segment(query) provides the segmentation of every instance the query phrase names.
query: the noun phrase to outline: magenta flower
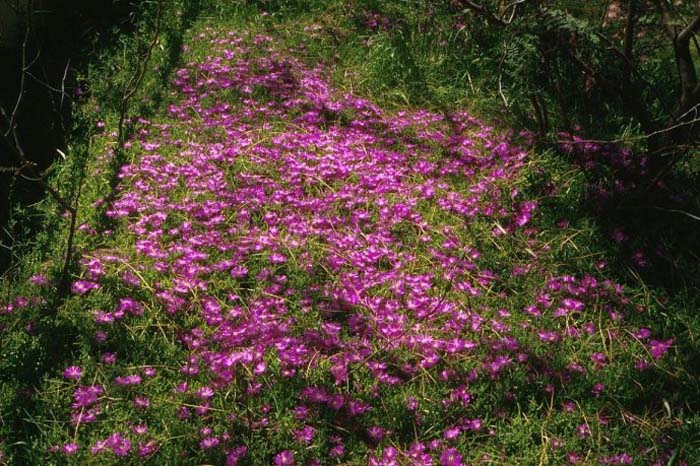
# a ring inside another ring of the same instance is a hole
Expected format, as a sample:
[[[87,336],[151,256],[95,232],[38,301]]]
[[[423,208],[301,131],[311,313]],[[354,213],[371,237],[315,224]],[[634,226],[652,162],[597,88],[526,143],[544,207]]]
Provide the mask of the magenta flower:
[[[95,289],[100,288],[100,285],[94,282],[85,280],[79,280],[72,283],[71,290],[74,294],[82,295],[86,294]]]
[[[123,335],[175,341],[176,351],[161,356],[134,346],[120,363],[113,353],[103,353],[95,375],[113,380],[108,398],[100,386],[71,386],[70,422],[85,439],[114,422],[124,422],[124,433],[114,433],[89,448],[95,454],[115,452],[117,462],[163,454],[155,463],[195,461],[193,456],[165,457],[182,448],[160,448],[155,438],[167,438],[167,425],[144,425],[157,400],[171,403],[183,435],[198,439],[200,454],[234,466],[246,453],[245,447],[234,447],[241,426],[247,426],[254,445],[266,438],[272,446],[288,436],[301,451],[283,450],[267,460],[275,464],[357,462],[361,456],[373,464],[462,465],[462,454],[451,444],[473,437],[498,438],[502,430],[485,424],[483,394],[518,379],[557,397],[562,416],[573,419],[592,411],[607,388],[595,378],[616,354],[619,364],[636,354],[641,339],[655,361],[668,354],[673,340],[652,340],[649,328],[634,332],[626,320],[637,304],[620,285],[602,278],[608,269],[599,262],[595,274],[560,275],[548,266],[560,247],[548,237],[554,225],[534,226],[539,206],[522,182],[534,167],[530,149],[535,135],[522,132],[525,148],[514,143],[518,135],[485,123],[463,111],[386,110],[350,92],[334,89],[328,78],[334,71],[325,64],[312,69],[266,35],[220,34],[208,28],[195,36],[207,53],[183,58],[183,67],[174,72],[167,116],[154,122],[133,116],[129,163],[120,166],[114,196],[97,201],[130,239],[119,248],[93,248],[82,256],[83,276],[72,284],[73,294],[86,294],[107,284],[117,301],[109,308],[96,296],[74,298],[94,310],[85,323],[95,327],[95,353],[124,346]],[[609,412],[609,420],[598,414],[593,434],[585,423],[549,443],[559,456],[576,443],[582,461],[628,461],[625,456],[594,457],[579,440],[625,425]],[[564,145],[586,168],[614,158],[618,167],[631,163],[632,153],[564,134]],[[333,420],[357,424],[369,444],[353,452],[342,442],[351,432],[325,437]],[[516,388],[506,388],[488,418],[506,420],[519,397]],[[417,432],[392,432],[387,410],[402,409]],[[23,296],[0,304],[0,313],[13,313],[39,302],[37,297]],[[634,176],[613,187],[592,187],[590,196],[602,199],[633,186]],[[379,13],[367,12],[367,25],[377,32],[394,26]],[[290,388],[298,399],[272,406],[269,395]],[[93,175],[102,177],[114,154],[107,150]],[[80,234],[97,240],[102,233],[88,223],[79,226]],[[82,380],[82,368],[73,365],[63,372],[67,380]],[[496,262],[491,253],[516,247],[518,253]],[[610,344],[591,349],[601,330]],[[629,243],[627,232],[613,230],[613,240]],[[475,453],[475,462],[492,462],[491,453]],[[325,34],[322,24],[307,27],[308,35]],[[331,458],[315,459],[318,441]],[[588,397],[573,399],[583,385],[589,387]],[[542,200],[558,191],[552,184],[543,191]],[[444,422],[436,425],[433,414],[444,411]],[[614,452],[617,435],[603,447]],[[640,369],[651,364],[641,359],[634,364]]]
[[[572,464],[570,465],[579,464],[580,460],[580,456],[578,453],[574,452],[568,452],[566,456],[567,460],[567,464]]]
[[[315,434],[315,429],[310,426],[306,425],[298,430],[294,431],[294,436],[297,442],[305,444],[308,444],[312,442]]]
[[[603,354],[598,352],[591,354],[591,360],[594,364],[594,367],[599,368],[603,367],[607,365],[607,357]]]
[[[77,409],[89,406],[97,402],[98,398],[104,391],[101,386],[91,385],[93,386],[79,386],[74,390],[73,395],[74,403],[70,406],[74,409]]]
[[[557,332],[550,331],[546,331],[542,330],[544,331],[539,331],[538,334],[539,338],[544,342],[551,343],[555,343],[559,341],[560,337]]]
[[[144,457],[149,456],[155,453],[158,449],[158,445],[155,440],[150,440],[146,442],[138,442],[138,452],[139,456]]]
[[[104,343],[107,339],[107,333],[101,330],[97,330],[95,333],[94,338],[97,343]]]
[[[83,409],[73,408],[77,409],[71,413],[71,425],[76,426],[83,424],[88,424],[96,422],[98,418],[97,417],[100,413],[99,407],[94,407],[87,409]]]
[[[147,433],[149,431],[148,430],[147,426],[143,424],[139,424],[139,425],[134,426],[132,430],[133,432],[134,433],[138,435],[143,435]]]
[[[135,374],[126,376],[117,376],[114,380],[115,385],[124,387],[129,386],[139,385],[143,379],[139,375]]]
[[[204,450],[212,449],[213,448],[217,447],[219,444],[219,439],[216,437],[211,436],[213,437],[207,437],[201,440],[199,446]]]
[[[236,466],[241,459],[247,454],[247,447],[243,446],[239,446],[234,448],[227,454],[226,458],[226,462],[225,466]]]
[[[461,432],[461,428],[457,426],[454,426],[449,428],[444,431],[443,435],[446,440],[453,440],[457,438],[460,434]]]
[[[142,307],[135,299],[127,297],[120,300],[115,311],[123,313],[126,312],[134,316],[140,316],[144,313]]]
[[[135,407],[139,409],[146,409],[151,406],[150,405],[150,401],[147,397],[141,396],[135,396],[132,402],[134,406]]]
[[[340,444],[335,444],[329,451],[329,456],[332,458],[339,458],[345,455],[345,449],[344,445]]]
[[[90,450],[91,454],[96,455],[106,451],[108,448],[108,443],[106,439],[104,440],[100,440],[96,441],[94,445],[92,446]]]
[[[48,284],[48,278],[43,274],[35,274],[28,279],[29,283],[34,284],[32,285],[42,286]]]
[[[82,376],[82,370],[83,369],[78,366],[70,366],[64,370],[63,375],[65,379],[77,381],[78,379],[79,381]]]
[[[121,457],[127,456],[131,450],[131,442],[126,438],[117,432],[112,434],[106,439],[107,445],[112,451],[116,456]]]
[[[286,262],[286,260],[287,260],[285,256],[279,253],[273,253],[269,255],[269,259],[270,263],[278,265],[278,264],[282,264]]]
[[[207,400],[214,396],[214,392],[210,387],[206,386],[205,386],[196,391],[196,395],[200,398],[204,400]]]
[[[576,429],[578,437],[581,439],[585,438],[590,435],[590,429],[588,425],[586,424],[580,424]]]
[[[61,450],[65,455],[70,456],[76,454],[78,450],[78,445],[74,443],[67,443],[63,445],[62,444]]]
[[[440,458],[440,466],[463,466],[462,460],[462,456],[458,450],[454,448],[448,448],[441,453]]]
[[[275,466],[290,466],[295,464],[294,459],[294,453],[289,450],[285,450],[278,453],[274,456],[274,462]]]
[[[642,359],[636,359],[635,362],[635,368],[639,371],[644,371],[649,369],[653,366],[652,365],[649,361]]]
[[[595,383],[592,389],[592,393],[597,397],[605,390],[605,385],[601,383]]]
[[[660,359],[665,356],[673,344],[674,340],[673,339],[665,340],[666,341],[655,340],[651,339],[649,343],[650,352],[653,358],[656,360]]]

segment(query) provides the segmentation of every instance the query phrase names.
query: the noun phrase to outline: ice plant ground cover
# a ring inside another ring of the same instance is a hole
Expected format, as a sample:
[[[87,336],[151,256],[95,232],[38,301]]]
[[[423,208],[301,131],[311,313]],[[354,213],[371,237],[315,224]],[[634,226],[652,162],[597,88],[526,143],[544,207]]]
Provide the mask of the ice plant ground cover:
[[[185,46],[181,68],[175,72],[167,108],[159,117],[138,119],[136,136],[128,144],[130,162],[120,167],[116,198],[104,208],[114,230],[100,231],[96,221],[80,228],[86,244],[70,298],[58,312],[78,330],[75,355],[36,390],[36,433],[28,442],[44,464],[441,464],[685,464],[674,437],[683,422],[663,396],[680,379],[675,335],[645,324],[654,302],[611,279],[603,256],[576,247],[577,230],[564,219],[554,226],[540,210],[567,185],[534,194],[532,179],[550,163],[532,153],[527,135],[513,135],[461,110],[437,112],[416,108],[388,110],[333,84],[330,67],[302,60],[303,49],[287,49],[274,35],[202,26]],[[41,290],[50,285],[39,275],[32,277],[35,292],[3,304],[4,327],[33,326],[21,316],[41,303]]]

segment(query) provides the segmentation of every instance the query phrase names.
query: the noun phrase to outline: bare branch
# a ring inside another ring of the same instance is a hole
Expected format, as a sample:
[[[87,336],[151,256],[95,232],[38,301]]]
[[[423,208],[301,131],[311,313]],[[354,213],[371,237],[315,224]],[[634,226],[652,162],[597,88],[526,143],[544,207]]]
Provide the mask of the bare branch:
[[[11,147],[22,163],[17,175],[27,180],[39,183],[51,196],[60,206],[75,216],[77,211],[69,202],[65,200],[61,194],[48,184],[45,179],[45,174],[32,173],[32,175],[27,175],[24,171],[30,171],[34,172],[37,164],[28,158],[18,133],[16,121],[18,113],[22,105],[26,89],[26,76],[30,75],[29,70],[39,58],[41,53],[40,48],[31,63],[27,64],[27,51],[31,30],[31,17],[32,13],[31,2],[28,2],[27,15],[27,22],[25,34],[22,46],[22,63],[19,92],[12,112],[9,116],[3,107],[0,105],[0,114],[6,119],[8,126],[4,134],[7,139],[11,136],[12,142]]]
[[[42,80],[31,73],[27,72],[27,75],[33,80],[40,85],[48,90],[56,93],[61,94],[63,101],[63,97],[67,95],[62,89],[59,89],[52,86],[48,83]]]
[[[64,96],[66,96],[65,89],[65,84],[68,73],[68,72],[70,65],[70,57],[67,62],[61,82],[61,94],[60,109],[62,113],[64,102]]]
[[[528,0],[515,0],[502,9],[502,13],[499,18],[507,24],[510,24],[514,18],[518,5],[523,3]],[[511,11],[510,16],[508,20],[505,20],[505,17],[509,9]]]
[[[647,139],[652,137],[658,135],[673,131],[680,128],[700,123],[700,117],[690,120],[681,122],[677,124],[643,135],[632,137],[621,138],[610,140],[587,139],[574,142],[574,144],[583,143],[599,143],[603,144],[608,143],[619,143],[635,141]],[[556,142],[564,144],[571,144],[572,141],[561,140]],[[687,112],[686,115],[692,112],[693,109],[700,108],[700,104],[697,104],[694,108]]]
[[[638,0],[628,0],[627,19],[625,27],[624,52],[624,55],[627,65],[625,73],[625,81],[628,85],[630,79],[633,66],[634,56],[634,35],[637,18],[637,5]]]
[[[497,16],[484,4],[478,4],[470,0],[460,0],[464,7],[471,10],[484,17],[488,22],[492,24],[496,24],[502,26],[506,26],[509,24],[499,16]]]
[[[608,37],[601,33],[596,33],[597,36],[607,44],[609,49],[617,55],[621,60],[625,62],[629,70],[645,85],[650,89],[666,112],[671,118],[675,118],[673,110],[668,105],[658,87],[652,82],[648,81],[640,71],[636,63],[634,62],[633,57],[629,56],[626,51],[622,50],[611,41]]]
[[[25,87],[26,58],[26,51],[30,33],[30,27],[28,23],[26,29],[22,47],[22,71],[20,79],[20,86],[18,94],[12,113],[8,120],[8,127],[4,135],[6,137],[10,135],[13,130],[19,109],[24,95]]]
[[[700,216],[695,215],[685,211],[677,209],[670,209],[659,207],[651,207],[651,209],[672,213],[676,213],[687,216],[688,217],[694,220],[699,221],[700,221]]]
[[[128,82],[124,89],[120,104],[120,118],[118,124],[118,133],[117,150],[120,151],[123,149],[124,141],[124,125],[127,113],[129,101],[134,97],[145,75],[154,49],[157,44],[160,35],[163,7],[163,0],[159,0],[157,12],[156,25],[152,38],[140,67],[136,74]]]
[[[694,35],[700,28],[700,12],[698,15],[694,17],[688,25],[679,33],[677,37],[677,41],[682,42],[688,41],[692,35]]]

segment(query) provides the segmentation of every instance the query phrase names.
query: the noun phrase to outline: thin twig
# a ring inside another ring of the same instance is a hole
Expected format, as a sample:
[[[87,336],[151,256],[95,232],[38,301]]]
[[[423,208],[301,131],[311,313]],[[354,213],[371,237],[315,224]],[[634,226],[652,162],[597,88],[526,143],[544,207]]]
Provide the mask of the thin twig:
[[[124,89],[120,104],[120,116],[118,124],[118,134],[117,149],[119,153],[123,150],[125,141],[124,126],[130,100],[134,97],[140,86],[144,78],[154,49],[157,44],[160,34],[162,17],[163,1],[159,0],[157,12],[156,25],[152,38],[145,55],[137,72],[129,81]]]
[[[70,57],[67,62],[61,82],[61,100],[60,104],[61,116],[63,110],[64,98],[67,94],[65,92],[65,84],[70,64]]]
[[[22,47],[22,62],[19,92],[12,111],[9,117],[4,108],[0,105],[0,115],[7,121],[8,127],[4,134],[5,138],[11,138],[10,146],[20,160],[21,164],[15,174],[26,180],[39,183],[59,205],[62,208],[70,214],[70,228],[60,282],[62,291],[64,291],[68,280],[67,274],[72,260],[73,252],[73,241],[76,229],[78,205],[82,183],[78,187],[75,199],[75,206],[46,181],[47,172],[37,174],[37,164],[28,157],[20,139],[17,127],[17,116],[22,106],[26,90],[26,79],[28,75],[37,81],[42,82],[30,73],[30,70],[39,58],[41,54],[41,48],[38,48],[36,56],[31,63],[27,63],[27,50],[32,28],[31,19],[33,12],[31,0],[27,4],[27,19],[26,30]]]
[[[30,33],[30,28],[29,19],[26,29],[22,47],[22,71],[20,79],[20,86],[17,99],[16,98],[15,104],[8,123],[8,127],[4,135],[6,137],[10,135],[13,130],[17,116],[22,100],[25,88],[25,74],[27,70],[26,65],[26,51]],[[31,15],[27,14],[30,18]]]
[[[619,143],[647,139],[654,136],[675,130],[682,127],[695,124],[700,122],[700,118],[694,118],[694,119],[676,124],[672,126],[646,134],[638,136],[621,138],[609,140],[587,139],[583,139],[575,141],[557,140],[556,143],[567,144],[594,143]],[[686,113],[686,115],[695,109],[700,108],[700,104],[697,104]]]
[[[677,209],[671,209],[654,206],[651,207],[651,209],[661,211],[672,213],[676,213],[684,215],[694,220],[699,221],[700,221],[700,217],[685,211]]]

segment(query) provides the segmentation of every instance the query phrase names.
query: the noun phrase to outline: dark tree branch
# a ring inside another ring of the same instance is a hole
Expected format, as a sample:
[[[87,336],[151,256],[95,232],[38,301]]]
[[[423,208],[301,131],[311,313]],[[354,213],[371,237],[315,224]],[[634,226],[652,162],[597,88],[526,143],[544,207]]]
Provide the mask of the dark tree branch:
[[[77,221],[80,186],[74,198],[75,206],[46,181],[46,172],[37,174],[37,164],[28,157],[21,141],[17,127],[17,116],[22,106],[26,90],[26,77],[30,75],[29,71],[39,58],[41,50],[39,47],[36,56],[31,63],[27,63],[27,51],[32,29],[31,17],[33,13],[31,0],[27,4],[27,19],[26,30],[22,47],[22,62],[20,82],[20,86],[13,110],[10,116],[1,105],[0,114],[7,122],[7,128],[3,136],[11,141],[9,145],[20,161],[20,165],[15,173],[19,177],[29,181],[39,183],[61,208],[70,214],[70,223],[68,239],[61,273],[59,290],[60,294],[66,291],[69,281],[68,273],[73,259],[73,243]]]
[[[484,4],[478,4],[470,0],[460,0],[461,4],[466,8],[474,12],[483,17],[491,24],[502,26],[507,26],[509,23],[504,20],[501,16],[497,16]]]
[[[700,29],[700,0],[693,0],[695,15],[691,21],[686,24],[684,28],[679,31],[678,21],[675,20],[675,15],[670,6],[665,0],[653,0],[661,17],[661,22],[668,36],[672,40],[678,74],[680,90],[680,97],[676,107],[676,114],[680,115],[686,112],[700,101],[700,86],[698,82],[697,72],[690,48],[691,40]]]
[[[128,111],[129,102],[134,97],[140,86],[144,78],[154,49],[159,39],[162,19],[163,5],[163,0],[159,0],[158,5],[155,30],[143,60],[140,62],[140,66],[135,75],[131,77],[124,89],[120,103],[119,113],[117,150],[119,153],[123,151],[125,140],[125,133],[124,126]]]
[[[548,120],[546,112],[546,106],[540,103],[540,97],[534,93],[530,98],[533,107],[535,118],[537,122],[538,126],[538,134],[540,138],[544,138],[548,131]]]
[[[635,67],[634,64],[634,46],[635,28],[637,20],[637,14],[638,0],[628,0],[627,17],[625,28],[624,51],[623,53],[627,66],[625,67],[624,82],[625,87],[629,86],[632,72]]]
[[[601,33],[597,33],[596,35],[607,44],[609,49],[625,63],[627,68],[633,74],[654,94],[656,99],[661,105],[669,116],[673,118],[674,116],[674,111],[669,107],[660,90],[654,83],[648,81],[640,71],[637,65],[625,50],[621,49],[613,43],[611,39]],[[630,92],[629,83],[629,78],[627,78],[624,86],[625,92]]]
[[[678,35],[678,40],[688,40],[693,35],[697,32],[700,27],[700,1],[694,0],[694,6],[695,16]]]
[[[4,134],[5,138],[10,135],[15,125],[16,118],[20,107],[25,87],[26,58],[26,52],[30,31],[30,27],[28,23],[26,30],[22,47],[22,71],[20,79],[20,86],[17,99],[8,122],[8,127]]]
[[[655,132],[655,127],[645,104],[639,97],[631,92],[627,92],[617,83],[607,78],[600,72],[596,70],[590,65],[586,63],[572,50],[568,50],[568,53],[574,63],[586,74],[595,80],[605,92],[612,97],[620,97],[625,107],[629,110],[629,114],[639,122],[643,131],[647,134]]]

